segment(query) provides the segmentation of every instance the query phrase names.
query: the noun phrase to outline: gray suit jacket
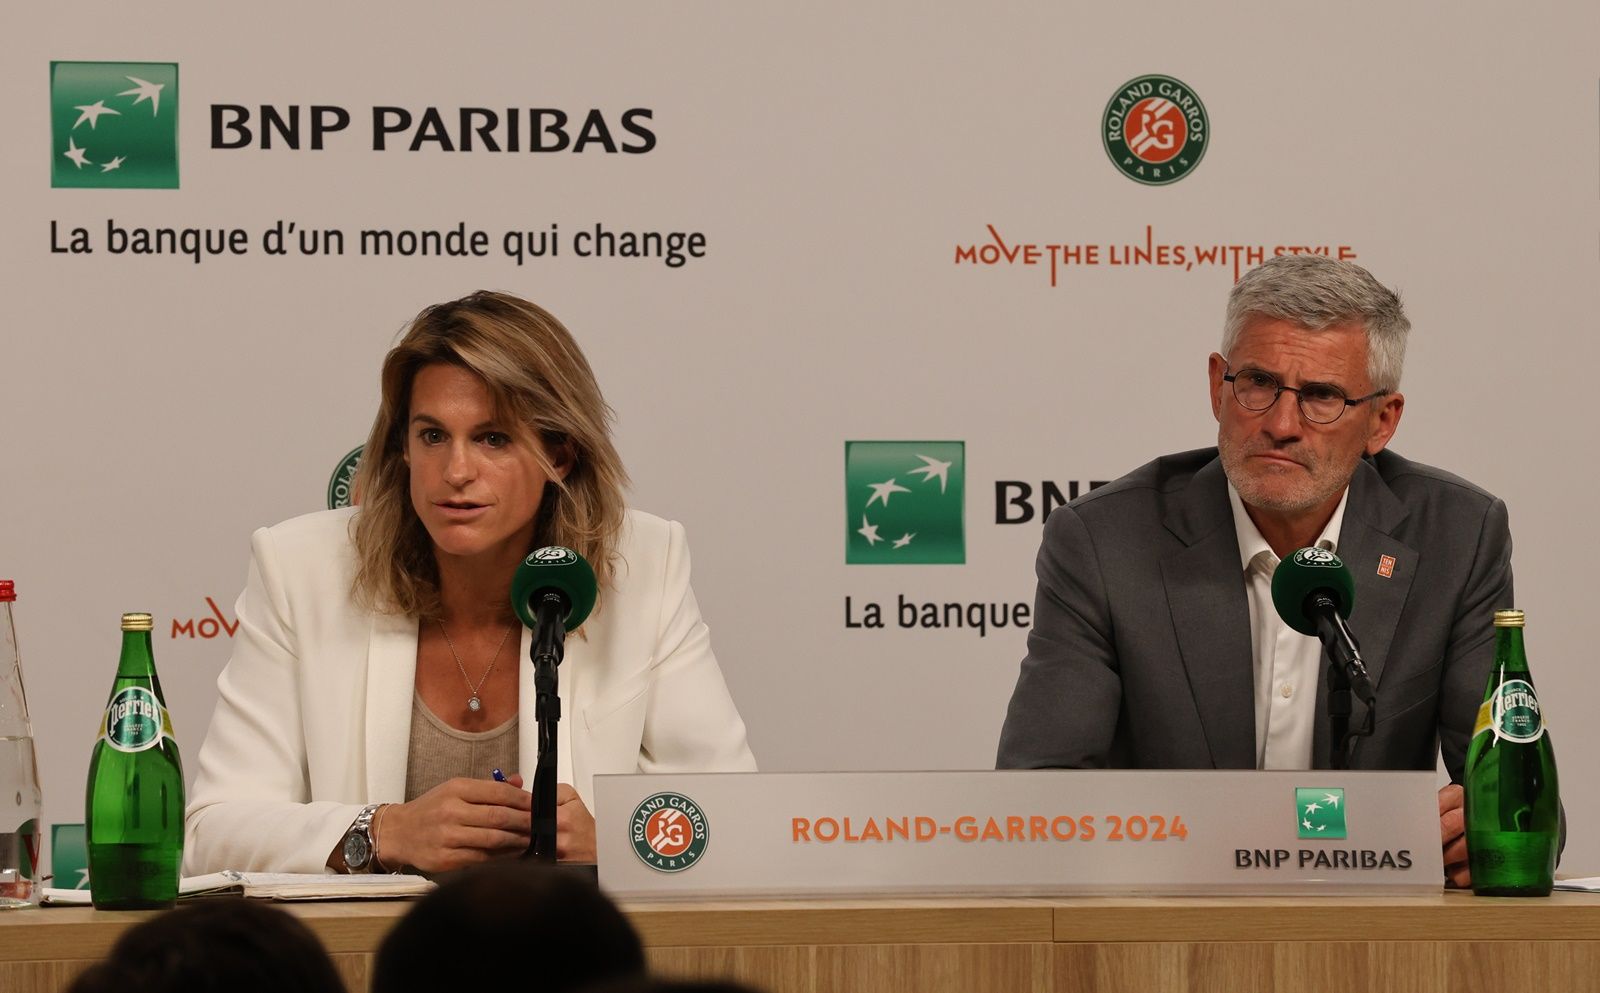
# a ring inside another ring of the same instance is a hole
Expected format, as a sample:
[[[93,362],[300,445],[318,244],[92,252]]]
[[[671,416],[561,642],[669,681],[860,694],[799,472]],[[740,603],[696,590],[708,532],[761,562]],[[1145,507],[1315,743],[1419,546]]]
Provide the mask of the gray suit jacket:
[[[1051,513],[1037,560],[1038,584],[1034,624],[1000,739],[998,767],[1254,768],[1255,760],[1253,664],[1247,599],[1224,473],[1214,448],[1161,458]],[[1454,475],[1384,452],[1357,465],[1337,550],[1354,575],[1356,594],[1350,623],[1376,687],[1377,719],[1373,737],[1358,740],[1350,765],[1362,769],[1432,769],[1441,744],[1452,779],[1458,780],[1492,658],[1492,611],[1513,606],[1507,509],[1502,501]],[[1313,763],[1326,769],[1330,751],[1326,678],[1319,680]],[[1391,578],[1377,572],[1383,555],[1396,559]],[[1357,700],[1351,727],[1364,723],[1367,709]]]

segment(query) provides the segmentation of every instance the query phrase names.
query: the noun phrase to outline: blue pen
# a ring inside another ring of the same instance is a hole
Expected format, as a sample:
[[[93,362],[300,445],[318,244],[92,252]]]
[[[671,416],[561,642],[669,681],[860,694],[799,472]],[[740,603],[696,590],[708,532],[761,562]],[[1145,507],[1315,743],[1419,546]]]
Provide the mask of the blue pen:
[[[492,775],[494,780],[502,783],[507,782],[507,778],[500,769],[496,768],[492,770]]]

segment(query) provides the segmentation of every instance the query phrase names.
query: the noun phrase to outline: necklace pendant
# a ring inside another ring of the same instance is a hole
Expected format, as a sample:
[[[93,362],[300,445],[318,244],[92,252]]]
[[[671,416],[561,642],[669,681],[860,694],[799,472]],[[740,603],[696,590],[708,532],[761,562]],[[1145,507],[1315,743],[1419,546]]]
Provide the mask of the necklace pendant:
[[[469,710],[476,713],[481,710],[481,703],[479,698],[475,695],[469,699],[468,704]]]

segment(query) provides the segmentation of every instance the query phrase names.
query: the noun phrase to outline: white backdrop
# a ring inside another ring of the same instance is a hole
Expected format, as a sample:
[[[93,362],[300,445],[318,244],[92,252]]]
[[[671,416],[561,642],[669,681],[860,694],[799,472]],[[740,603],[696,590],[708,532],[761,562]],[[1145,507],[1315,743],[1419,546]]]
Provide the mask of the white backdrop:
[[[615,408],[635,505],[686,524],[693,548],[696,590],[758,758],[767,770],[986,768],[1025,644],[1021,631],[847,629],[844,601],[1030,602],[1040,523],[995,524],[994,483],[1109,480],[1159,454],[1214,442],[1203,377],[1233,275],[1231,266],[1069,266],[957,263],[960,247],[1014,244],[1170,245],[1343,246],[1405,297],[1414,324],[1397,451],[1465,475],[1509,501],[1532,662],[1558,749],[1572,829],[1564,869],[1600,873],[1600,805],[1583,789],[1596,749],[1588,584],[1593,492],[1600,7],[1579,0],[1508,11],[1498,5],[1220,5],[1210,12],[1168,1],[1140,6],[897,4],[598,6],[488,4],[466,16],[438,4],[279,4],[244,24],[192,1],[153,8],[65,2],[10,12],[1,44],[15,129],[0,150],[0,264],[9,290],[0,340],[0,575],[18,581],[18,620],[51,822],[80,821],[83,775],[117,656],[119,611],[154,611],[157,659],[191,772],[229,638],[172,637],[172,623],[233,615],[253,528],[322,507],[330,473],[371,426],[379,360],[405,321],[424,305],[490,286],[536,299],[574,329]],[[51,60],[177,62],[181,185],[175,190],[52,189]],[[965,565],[846,565],[844,442],[880,438],[965,442]],[[374,152],[369,117],[373,108],[564,108],[577,122],[598,107],[615,130],[628,108],[649,108],[656,146],[645,154],[409,151],[403,136]],[[372,258],[355,254],[361,228],[449,228],[460,222],[489,234],[549,228],[703,232],[707,253],[676,269],[654,260],[555,258]],[[1203,100],[1210,120],[1204,160],[1172,186],[1144,186],[1118,173],[1101,145],[1101,112],[1125,81],[1150,72],[1176,76]],[[320,149],[211,148],[210,105],[341,106],[353,121]],[[247,229],[251,252],[202,260],[106,253],[106,220],[132,225]],[[261,255],[259,233],[279,220],[351,233],[344,256]],[[53,253],[51,224],[88,229],[94,254]]]

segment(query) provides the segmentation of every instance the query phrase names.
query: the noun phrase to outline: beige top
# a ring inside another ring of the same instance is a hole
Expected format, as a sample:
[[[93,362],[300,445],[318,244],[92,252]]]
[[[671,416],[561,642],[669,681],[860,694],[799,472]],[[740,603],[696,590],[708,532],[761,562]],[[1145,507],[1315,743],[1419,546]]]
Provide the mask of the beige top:
[[[496,728],[480,732],[466,732],[451,727],[429,709],[417,693],[414,697],[406,770],[405,800],[410,801],[443,782],[455,777],[490,778],[494,769],[499,768],[508,776],[517,771],[519,740],[517,714]]]

